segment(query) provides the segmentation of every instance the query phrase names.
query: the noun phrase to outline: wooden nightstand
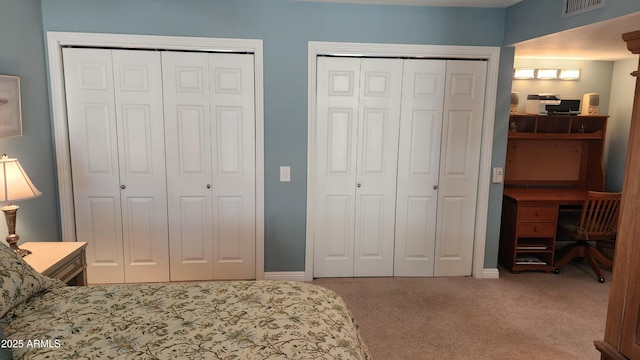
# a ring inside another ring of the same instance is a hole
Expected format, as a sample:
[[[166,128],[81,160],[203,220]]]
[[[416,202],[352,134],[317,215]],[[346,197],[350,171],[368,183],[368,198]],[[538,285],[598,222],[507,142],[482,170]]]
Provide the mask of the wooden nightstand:
[[[33,253],[22,258],[37,271],[44,275],[61,280],[69,285],[84,286],[87,284],[86,271],[86,242],[29,242],[20,244],[20,248],[29,250]]]

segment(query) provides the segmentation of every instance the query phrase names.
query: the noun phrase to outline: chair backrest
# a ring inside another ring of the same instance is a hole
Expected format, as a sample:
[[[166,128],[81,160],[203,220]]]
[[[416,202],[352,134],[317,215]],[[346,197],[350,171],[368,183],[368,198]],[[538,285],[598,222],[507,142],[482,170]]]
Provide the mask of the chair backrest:
[[[594,239],[601,238],[611,238],[616,234],[618,223],[618,216],[620,207],[621,193],[603,192],[589,191],[582,210],[580,222],[578,228],[578,232],[586,237]]]

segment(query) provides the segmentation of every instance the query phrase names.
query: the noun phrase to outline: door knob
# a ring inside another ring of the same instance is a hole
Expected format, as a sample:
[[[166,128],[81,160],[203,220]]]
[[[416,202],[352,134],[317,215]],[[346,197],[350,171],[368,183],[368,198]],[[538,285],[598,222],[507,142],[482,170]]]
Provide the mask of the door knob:
[[[433,187],[434,190],[437,190],[438,188],[437,184],[436,186],[435,184]]]
[[[211,187],[211,184],[207,184],[206,187],[208,189],[212,188]]]
[[[359,188],[362,186],[359,182],[357,185],[358,189]]]
[[[125,189],[126,187],[127,186],[123,184],[121,185],[120,186],[121,189]]]

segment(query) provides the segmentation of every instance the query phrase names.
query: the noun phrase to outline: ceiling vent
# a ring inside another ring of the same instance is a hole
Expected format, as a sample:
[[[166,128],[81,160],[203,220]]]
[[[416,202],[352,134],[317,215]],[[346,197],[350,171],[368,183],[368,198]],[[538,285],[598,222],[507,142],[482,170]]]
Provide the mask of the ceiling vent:
[[[581,14],[597,9],[601,8],[605,6],[605,0],[563,0],[563,17],[569,17]]]

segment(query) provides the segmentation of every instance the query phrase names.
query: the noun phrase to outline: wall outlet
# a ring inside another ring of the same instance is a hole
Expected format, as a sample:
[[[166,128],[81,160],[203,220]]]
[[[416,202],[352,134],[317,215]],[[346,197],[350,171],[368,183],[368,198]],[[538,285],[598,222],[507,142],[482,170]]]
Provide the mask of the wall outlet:
[[[290,166],[280,166],[280,182],[289,182],[291,181],[291,177]]]

